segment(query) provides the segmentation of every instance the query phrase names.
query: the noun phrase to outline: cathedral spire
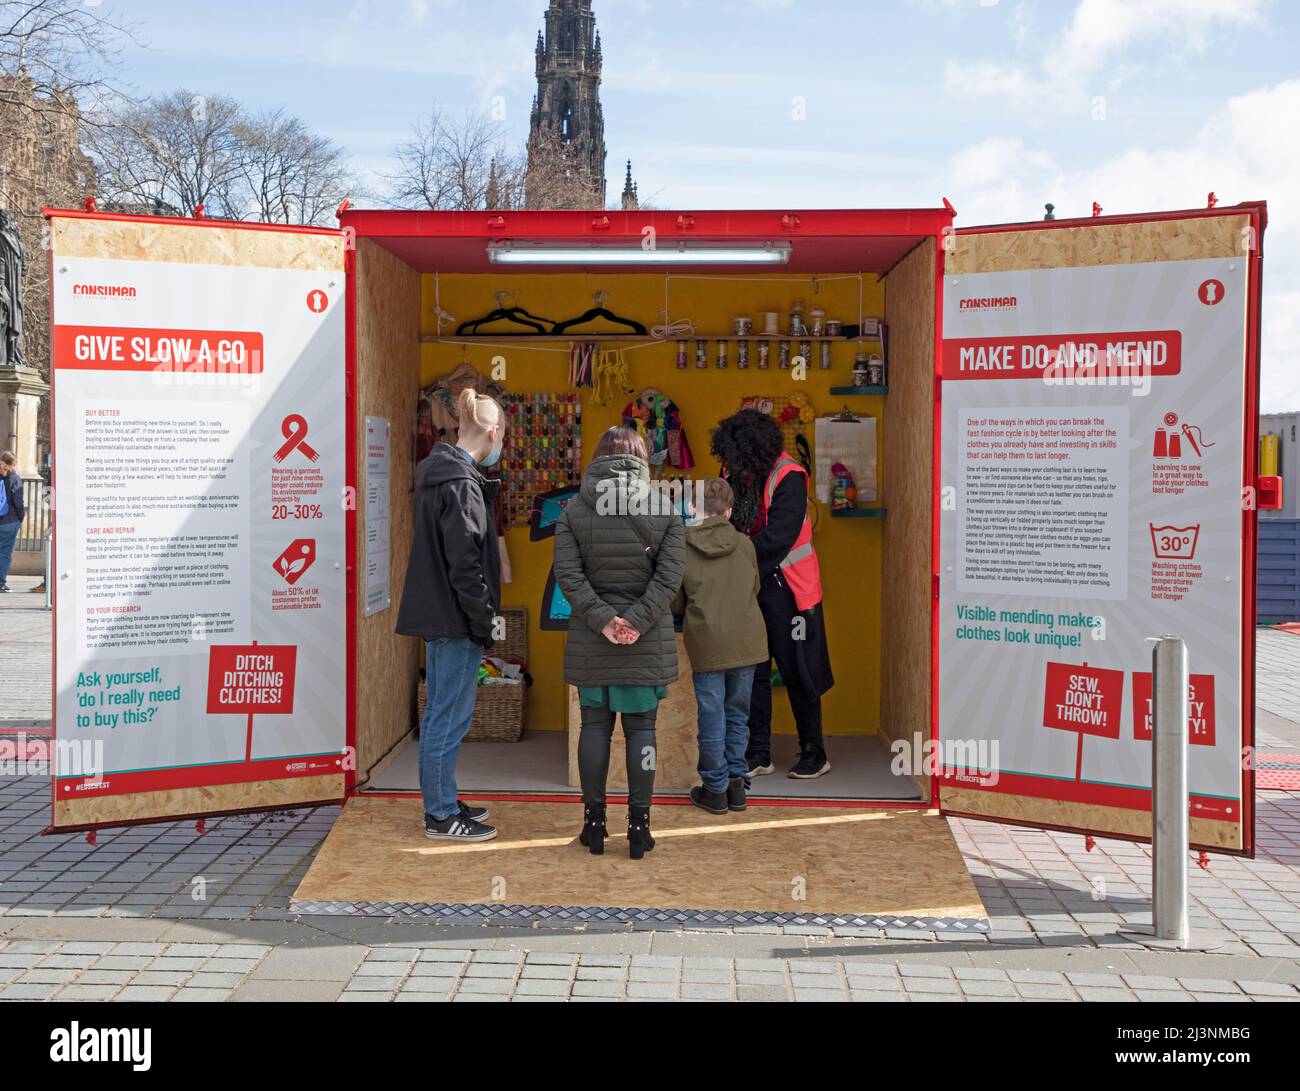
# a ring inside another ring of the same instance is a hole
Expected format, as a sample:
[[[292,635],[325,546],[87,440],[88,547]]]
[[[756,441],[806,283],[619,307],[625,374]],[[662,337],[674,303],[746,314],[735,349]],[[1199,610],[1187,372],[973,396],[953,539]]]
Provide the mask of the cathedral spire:
[[[639,207],[637,188],[632,176],[631,160],[629,158],[627,165],[625,184],[621,199],[621,206],[623,210],[632,210]]]
[[[529,143],[529,174],[548,174],[547,188],[553,190],[557,174],[565,181],[578,180],[576,188],[588,190],[581,198],[574,193],[562,201],[580,201],[580,207],[604,207],[606,190],[604,125],[599,96],[602,63],[600,39],[589,0],[551,0],[544,15],[544,30],[539,32],[536,54],[537,96],[531,113]],[[557,199],[554,194],[528,193],[529,208]]]

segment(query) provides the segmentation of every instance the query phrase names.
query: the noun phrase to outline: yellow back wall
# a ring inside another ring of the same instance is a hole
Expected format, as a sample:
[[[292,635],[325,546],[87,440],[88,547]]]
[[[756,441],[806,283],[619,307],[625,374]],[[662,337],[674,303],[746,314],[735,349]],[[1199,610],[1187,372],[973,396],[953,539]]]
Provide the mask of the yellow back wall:
[[[441,335],[454,338],[455,325],[496,308],[495,292],[513,292],[507,302],[556,321],[576,316],[593,306],[593,293],[606,290],[608,309],[639,321],[648,328],[662,322],[666,287],[672,319],[689,318],[701,334],[728,334],[733,317],[749,315],[759,329],[762,311],[780,311],[784,333],[791,302],[802,299],[806,315],[814,305],[848,324],[865,317],[884,316],[884,287],[874,275],[843,277],[750,276],[724,279],[635,274],[423,275],[421,329],[424,337],[437,334],[435,301],[456,320]],[[881,519],[831,519],[828,506],[818,504],[814,541],[820,559],[830,648],[836,684],[823,701],[824,729],[829,734],[875,733],[880,725]],[[883,441],[885,397],[831,396],[831,386],[849,386],[855,351],[879,351],[875,344],[834,344],[832,370],[820,371],[816,344],[806,379],[796,382],[791,371],[778,370],[776,343],[772,345],[770,370],[756,370],[757,347],[751,343],[749,370],[736,368],[736,344],[729,344],[729,368],[716,369],[716,343],[709,343],[709,369],[696,370],[692,339],[687,370],[675,369],[675,342],[624,349],[635,393],[653,385],[678,404],[696,464],[691,477],[716,476],[719,467],[709,451],[710,431],[717,421],[738,409],[742,396],[785,396],[802,389],[821,417],[848,408],[877,418],[877,444]],[[504,605],[524,605],[529,612],[530,729],[565,730],[568,706],[562,676],[563,633],[538,629],[537,620],[552,555],[551,541],[530,542],[527,527],[511,527],[506,533],[514,580],[503,588]],[[541,351],[505,344],[463,346],[445,342],[423,344],[420,381],[423,389],[467,359],[479,372],[490,373],[493,357],[505,357],[504,385],[512,393],[569,391],[569,346],[554,342]],[[619,393],[606,406],[594,405],[591,389],[582,389],[584,464],[605,429],[621,422],[621,411],[629,398]],[[788,702],[779,689],[774,693],[774,730],[793,732]],[[888,507],[888,497],[878,496],[875,506]],[[805,432],[813,445],[812,425]]]

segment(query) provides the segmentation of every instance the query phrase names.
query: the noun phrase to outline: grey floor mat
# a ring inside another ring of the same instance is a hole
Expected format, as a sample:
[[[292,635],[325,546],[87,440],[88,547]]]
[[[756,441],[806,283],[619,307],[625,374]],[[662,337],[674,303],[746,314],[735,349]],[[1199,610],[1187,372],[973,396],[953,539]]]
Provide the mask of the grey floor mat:
[[[778,735],[773,738],[775,774],[755,778],[752,795],[767,798],[863,799],[916,802],[923,798],[911,777],[896,775],[890,771],[890,754],[875,736],[827,737],[826,747],[833,770],[815,781],[793,780],[784,775],[798,757],[797,742],[793,736]],[[575,793],[567,778],[567,741],[565,732],[526,731],[518,743],[469,742],[463,745],[457,769],[458,786],[462,792]],[[363,790],[367,791],[418,792],[418,752],[415,740],[408,740]],[[684,791],[664,790],[662,795],[685,795]]]

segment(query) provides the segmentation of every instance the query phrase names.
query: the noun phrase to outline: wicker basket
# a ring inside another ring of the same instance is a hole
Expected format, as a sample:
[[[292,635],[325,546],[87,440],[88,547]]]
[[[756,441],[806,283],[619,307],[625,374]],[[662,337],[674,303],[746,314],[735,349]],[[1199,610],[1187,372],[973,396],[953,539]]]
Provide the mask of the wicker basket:
[[[483,741],[516,742],[521,737],[526,720],[528,686],[521,684],[478,685],[472,724],[466,740]],[[496,643],[489,654],[506,660],[528,663],[528,615],[525,607],[511,607],[500,610],[505,622],[505,639]],[[427,700],[426,683],[419,681],[416,726],[422,721]]]

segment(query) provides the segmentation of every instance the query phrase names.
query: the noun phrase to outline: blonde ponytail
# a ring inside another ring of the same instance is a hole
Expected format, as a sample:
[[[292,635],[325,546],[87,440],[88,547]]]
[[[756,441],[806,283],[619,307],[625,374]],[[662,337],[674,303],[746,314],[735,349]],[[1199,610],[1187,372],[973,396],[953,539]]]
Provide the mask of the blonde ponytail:
[[[491,396],[477,394],[472,388],[466,388],[456,397],[455,402],[459,431],[463,433],[478,434],[501,423],[504,415],[498,403]]]
[[[466,388],[456,397],[456,411],[458,422],[462,428],[469,426],[471,430],[479,427],[478,412],[478,394],[471,388]]]

